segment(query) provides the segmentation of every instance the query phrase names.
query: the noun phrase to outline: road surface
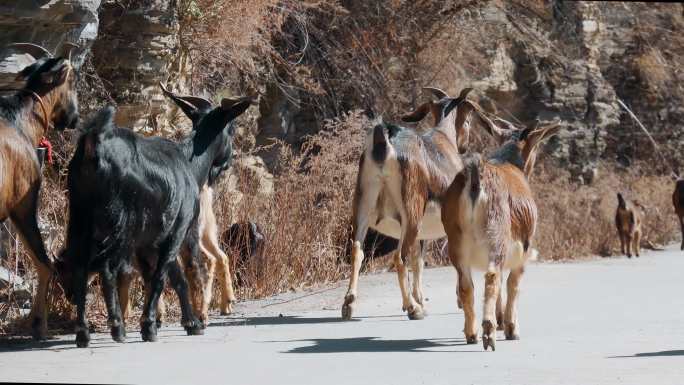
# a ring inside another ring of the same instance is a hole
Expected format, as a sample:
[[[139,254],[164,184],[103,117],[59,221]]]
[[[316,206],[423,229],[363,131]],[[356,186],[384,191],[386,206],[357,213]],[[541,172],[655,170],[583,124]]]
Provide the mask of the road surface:
[[[234,316],[214,318],[203,336],[187,337],[180,327],[163,327],[158,343],[142,343],[138,332],[129,332],[127,344],[113,344],[108,334],[95,334],[90,348],[76,349],[71,334],[45,343],[0,346],[0,381],[18,381],[161,384],[467,384],[684,384],[684,253],[670,246],[666,251],[645,253],[640,259],[613,258],[571,263],[532,263],[523,279],[520,305],[521,341],[505,341],[500,331],[496,352],[484,352],[481,345],[465,345],[462,333],[463,314],[456,306],[453,268],[426,269],[425,274],[425,293],[428,298],[428,315],[423,321],[409,321],[400,310],[400,297],[395,275],[390,273],[362,276],[356,318],[348,322],[339,321],[339,309],[347,282],[309,292],[290,293],[265,300],[240,303]],[[481,308],[482,288],[481,274],[476,274],[476,294],[478,312]]]

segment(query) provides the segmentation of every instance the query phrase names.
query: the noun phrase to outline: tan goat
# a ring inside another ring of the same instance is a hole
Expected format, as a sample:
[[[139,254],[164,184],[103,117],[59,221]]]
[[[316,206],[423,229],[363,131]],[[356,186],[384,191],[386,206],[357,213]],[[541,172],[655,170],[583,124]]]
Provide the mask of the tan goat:
[[[431,112],[437,124],[434,128],[422,134],[410,129],[384,123],[376,125],[366,141],[366,147],[361,157],[353,202],[352,229],[352,273],[342,309],[342,319],[351,319],[353,311],[353,304],[357,296],[357,281],[364,256],[362,245],[369,227],[383,234],[399,240],[398,252],[394,255],[402,297],[402,309],[408,312],[409,319],[422,319],[424,315],[421,282],[423,263],[422,254],[415,255],[416,241],[440,238],[446,236],[439,217],[440,209],[440,199],[453,177],[462,167],[460,153],[464,152],[468,143],[471,113],[475,108],[466,98],[471,89],[464,89],[457,98],[451,98],[441,90],[429,88],[440,100],[423,104],[413,113],[404,117],[403,121],[419,121]],[[409,295],[407,269],[404,264],[408,256],[413,267],[413,292]]]
[[[519,331],[516,306],[519,284],[527,259],[535,259],[536,251],[530,245],[535,232],[537,217],[537,208],[525,175],[526,163],[533,159],[540,142],[558,131],[559,125],[555,123],[545,127],[520,130],[501,130],[495,124],[488,127],[496,131],[498,138],[509,137],[501,147],[485,161],[476,153],[464,161],[464,169],[458,173],[443,197],[441,214],[448,239],[449,256],[458,273],[458,298],[463,307],[465,315],[464,331],[467,343],[477,343],[477,328],[475,322],[473,283],[470,271],[472,267],[485,271],[485,295],[482,328],[483,347],[495,350],[496,328],[502,325],[507,339],[519,339]],[[501,308],[500,287],[504,268],[511,270],[507,282],[507,300],[505,314]]]
[[[636,201],[631,202],[625,200],[621,194],[617,192],[618,205],[615,218],[617,230],[621,246],[621,253],[631,258],[633,252],[638,258],[640,255],[640,249],[642,214],[642,206]]]

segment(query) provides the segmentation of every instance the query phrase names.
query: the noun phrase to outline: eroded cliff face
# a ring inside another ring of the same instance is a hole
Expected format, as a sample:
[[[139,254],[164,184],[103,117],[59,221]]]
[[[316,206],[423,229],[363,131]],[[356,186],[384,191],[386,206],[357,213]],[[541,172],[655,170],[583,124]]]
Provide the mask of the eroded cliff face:
[[[106,80],[110,94],[117,104],[117,124],[141,130],[168,131],[168,114],[169,106],[163,96],[158,83],[163,82],[173,90],[184,89],[183,75],[188,71],[179,40],[179,22],[176,10],[176,2],[168,0],[138,0],[121,3],[117,2],[105,1],[99,9],[100,21],[99,36],[92,49],[93,65],[99,76]]]
[[[3,48],[9,44],[17,42],[30,42],[39,44],[54,53],[59,49],[64,42],[70,42],[79,45],[81,49],[75,50],[72,57],[75,67],[81,67],[90,47],[97,36],[98,28],[98,9],[100,5],[100,0],[68,0],[34,1],[0,0],[0,48],[0,73],[0,87],[14,86],[14,79],[17,72],[32,62],[32,58]]]
[[[677,4],[653,4],[543,1],[515,1],[463,2],[440,30],[405,37],[393,16],[378,17],[378,29],[395,35],[401,49],[378,50],[379,54],[363,49],[363,40],[374,36],[343,37],[350,34],[356,18],[369,18],[365,5],[353,2],[342,2],[343,11],[329,21],[316,20],[317,13],[309,13],[307,22],[321,24],[340,36],[334,52],[313,51],[314,42],[297,35],[289,49],[304,52],[298,60],[308,73],[355,82],[353,71],[365,71],[365,67],[322,68],[336,55],[367,56],[373,71],[378,70],[378,83],[360,84],[339,91],[333,83],[316,95],[282,78],[262,81],[276,75],[259,74],[260,83],[253,86],[261,92],[261,104],[248,130],[255,135],[254,143],[265,144],[275,137],[294,144],[322,127],[322,118],[330,118],[341,110],[360,108],[393,120],[422,101],[420,86],[435,85],[455,94],[468,85],[477,89],[472,95],[488,110],[519,124],[560,118],[567,128],[544,148],[560,166],[568,169],[580,181],[589,182],[595,177],[598,161],[614,162],[617,167],[627,166],[636,159],[656,159],[644,135],[616,102],[623,99],[651,131],[670,161],[678,165],[684,145],[684,129],[680,126],[684,116],[681,62],[684,54],[684,38],[678,33],[684,26],[684,6]],[[90,54],[95,71],[118,107],[118,123],[141,130],[162,131],[188,125],[173,117],[174,113],[162,97],[157,84],[160,80],[181,91],[189,90],[190,61],[180,39],[186,19],[179,18],[177,0],[132,0],[126,1],[58,0],[39,2],[0,0],[0,42],[33,41],[54,49],[65,40],[80,42],[85,49],[94,43]],[[3,51],[0,75],[18,69],[20,57]],[[338,97],[332,108],[311,112],[312,100]],[[210,91],[236,95],[243,90],[228,88]],[[232,69],[207,68],[218,77]],[[202,84],[192,84],[192,90],[205,89]],[[397,5],[398,14],[408,6]],[[659,164],[658,171],[665,172],[667,167]],[[82,63],[86,51],[77,58]]]

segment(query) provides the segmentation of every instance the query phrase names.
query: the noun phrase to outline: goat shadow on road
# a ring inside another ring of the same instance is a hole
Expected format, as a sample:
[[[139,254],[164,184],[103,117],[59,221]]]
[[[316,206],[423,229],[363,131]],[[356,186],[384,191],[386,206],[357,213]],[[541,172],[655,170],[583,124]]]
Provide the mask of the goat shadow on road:
[[[360,321],[360,319],[353,319],[349,321],[342,320],[340,317],[310,317],[288,316],[279,316],[244,317],[232,317],[220,322],[211,322],[208,327],[242,326],[255,326],[278,325],[316,324],[327,323],[349,322]]]
[[[684,356],[684,350],[664,350],[666,351],[647,352],[637,353],[633,355],[617,356],[611,356],[607,358],[632,358],[655,357],[679,356]]]
[[[443,353],[454,352],[454,349],[444,350],[429,350],[432,348],[448,348],[458,346],[466,346],[465,340],[456,338],[421,339],[407,340],[394,340],[382,339],[379,337],[353,337],[349,338],[332,338],[310,339],[275,341],[263,341],[269,343],[299,343],[303,342],[314,343],[310,345],[296,347],[281,353],[350,353],[395,352]],[[478,345],[473,345],[473,352],[481,352],[481,349],[477,349]],[[467,352],[464,350],[457,350],[461,352]]]

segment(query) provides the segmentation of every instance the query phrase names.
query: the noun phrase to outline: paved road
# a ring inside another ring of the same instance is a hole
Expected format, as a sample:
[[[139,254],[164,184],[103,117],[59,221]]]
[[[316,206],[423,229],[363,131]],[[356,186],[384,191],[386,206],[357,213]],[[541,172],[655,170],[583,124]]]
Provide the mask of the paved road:
[[[394,274],[380,274],[362,277],[357,319],[347,322],[339,322],[339,307],[346,282],[312,292],[291,293],[266,300],[240,303],[235,316],[214,319],[204,336],[187,337],[179,327],[164,327],[159,343],[142,343],[138,333],[129,333],[129,343],[113,344],[107,334],[96,334],[89,349],[75,349],[71,335],[42,344],[0,346],[0,381],[15,381],[188,384],[230,383],[235,384],[549,384],[684,384],[684,253],[671,248],[663,252],[651,252],[638,259],[606,259],[564,264],[533,264],[523,279],[520,305],[521,341],[505,341],[500,334],[496,352],[484,352],[481,345],[465,345],[462,334],[463,313],[456,308],[454,272],[451,268],[427,269],[425,280],[429,314],[423,321],[409,321],[400,311],[399,291]],[[478,300],[482,298],[482,274],[477,274],[476,288]]]

